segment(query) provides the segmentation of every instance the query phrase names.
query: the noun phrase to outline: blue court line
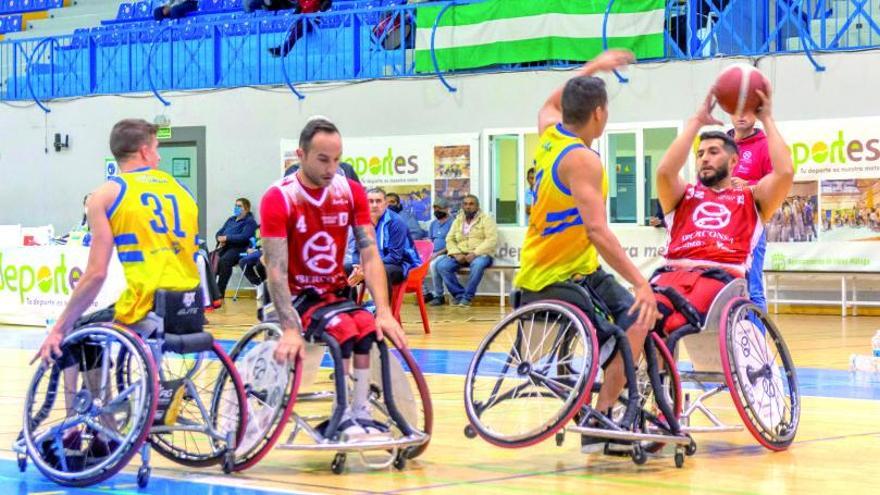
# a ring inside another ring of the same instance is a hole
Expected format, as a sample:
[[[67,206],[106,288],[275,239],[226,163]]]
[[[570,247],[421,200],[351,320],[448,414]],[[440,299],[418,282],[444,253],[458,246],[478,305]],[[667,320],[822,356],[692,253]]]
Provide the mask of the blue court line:
[[[25,473],[19,473],[16,461],[0,458],[0,494],[35,495],[42,493],[57,495],[142,495],[147,494],[178,495],[182,494],[191,495],[294,495],[298,493],[289,490],[279,491],[266,488],[255,488],[230,485],[208,484],[203,482],[152,476],[146,489],[138,490],[135,475],[124,472],[119,473],[103,483],[93,487],[81,488],[69,488],[58,485],[44,477],[33,465],[29,464]],[[235,479],[230,477],[229,482],[234,483]],[[134,460],[130,465],[136,465]]]

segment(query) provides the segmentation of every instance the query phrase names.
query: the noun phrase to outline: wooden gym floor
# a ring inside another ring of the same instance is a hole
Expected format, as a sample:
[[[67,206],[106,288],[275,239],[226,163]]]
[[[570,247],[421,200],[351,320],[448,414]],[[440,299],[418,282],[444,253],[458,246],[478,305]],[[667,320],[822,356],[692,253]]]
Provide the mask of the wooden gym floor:
[[[410,343],[428,376],[434,407],[434,433],[429,450],[402,470],[368,471],[352,458],[344,475],[333,475],[329,468],[332,454],[273,451],[256,467],[242,474],[225,477],[217,467],[192,471],[153,455],[153,478],[147,490],[138,492],[132,474],[140,461],[133,460],[129,468],[106,484],[88,489],[69,489],[49,483],[31,466],[24,475],[18,473],[10,447],[20,429],[25,391],[33,370],[28,363],[45,330],[26,327],[0,327],[0,494],[64,494],[151,493],[199,495],[293,493],[419,493],[438,494],[595,493],[818,494],[845,492],[849,495],[876,493],[880,470],[880,377],[849,374],[849,354],[870,352],[870,338],[880,325],[879,317],[780,315],[776,318],[798,366],[803,401],[800,428],[794,445],[787,451],[773,454],[759,446],[747,432],[697,435],[698,453],[687,459],[683,469],[675,469],[669,450],[650,458],[644,466],[635,466],[629,459],[580,454],[577,438],[570,434],[561,448],[551,440],[525,449],[511,450],[494,447],[479,439],[464,438],[463,376],[472,351],[500,316],[498,306],[478,306],[468,309],[444,307],[429,309],[433,334],[424,336],[416,307],[407,301],[403,319]],[[254,322],[254,300],[245,298],[209,315],[209,329],[221,340],[235,340]],[[711,402],[712,409],[729,422],[739,424],[730,399],[726,395]]]

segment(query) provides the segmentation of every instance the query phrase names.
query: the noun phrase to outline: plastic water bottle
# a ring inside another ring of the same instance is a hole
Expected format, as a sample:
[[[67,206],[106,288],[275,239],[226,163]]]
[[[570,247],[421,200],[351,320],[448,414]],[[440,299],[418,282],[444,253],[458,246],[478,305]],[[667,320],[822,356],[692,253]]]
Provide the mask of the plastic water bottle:
[[[871,341],[872,345],[872,353],[875,358],[880,358],[880,330],[877,331]]]

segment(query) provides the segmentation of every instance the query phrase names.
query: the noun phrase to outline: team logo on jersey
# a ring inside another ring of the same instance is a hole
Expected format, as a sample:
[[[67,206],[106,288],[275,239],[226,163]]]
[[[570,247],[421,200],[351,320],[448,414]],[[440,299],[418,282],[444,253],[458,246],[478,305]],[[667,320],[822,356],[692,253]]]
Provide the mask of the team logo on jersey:
[[[752,158],[752,152],[751,150],[747,150],[743,152],[742,156],[742,160],[745,161],[750,162]]]
[[[195,292],[188,292],[184,294],[183,299],[183,304],[184,304],[186,308],[188,308],[192,307],[195,302]]]
[[[349,217],[347,212],[342,212],[338,214],[339,218],[339,224],[343,226],[347,225]]]
[[[325,232],[318,232],[305,242],[302,252],[303,259],[307,267],[315,273],[324,274],[329,274],[334,272],[337,268],[337,263],[336,259],[337,249],[335,242],[331,236]]]
[[[731,219],[731,212],[725,205],[718,203],[708,201],[699,204],[693,214],[692,219],[696,227],[703,229],[718,230],[727,226]]]

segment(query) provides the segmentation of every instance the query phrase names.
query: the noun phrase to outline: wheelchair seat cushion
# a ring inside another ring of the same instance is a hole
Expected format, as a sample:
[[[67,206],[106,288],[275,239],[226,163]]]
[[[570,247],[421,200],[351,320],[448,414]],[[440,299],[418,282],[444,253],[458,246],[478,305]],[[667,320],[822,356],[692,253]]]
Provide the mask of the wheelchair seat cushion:
[[[705,322],[706,314],[718,293],[735,277],[729,273],[719,268],[701,268],[673,269],[666,267],[657,271],[651,279],[651,283],[654,288],[659,310],[662,316],[656,327],[667,335],[687,324],[691,324],[696,328],[701,328]]]
[[[154,302],[154,312],[163,319],[164,334],[183,335],[202,332],[204,323],[204,311],[203,292],[199,286],[187,291],[173,291],[162,289],[156,291]]]

